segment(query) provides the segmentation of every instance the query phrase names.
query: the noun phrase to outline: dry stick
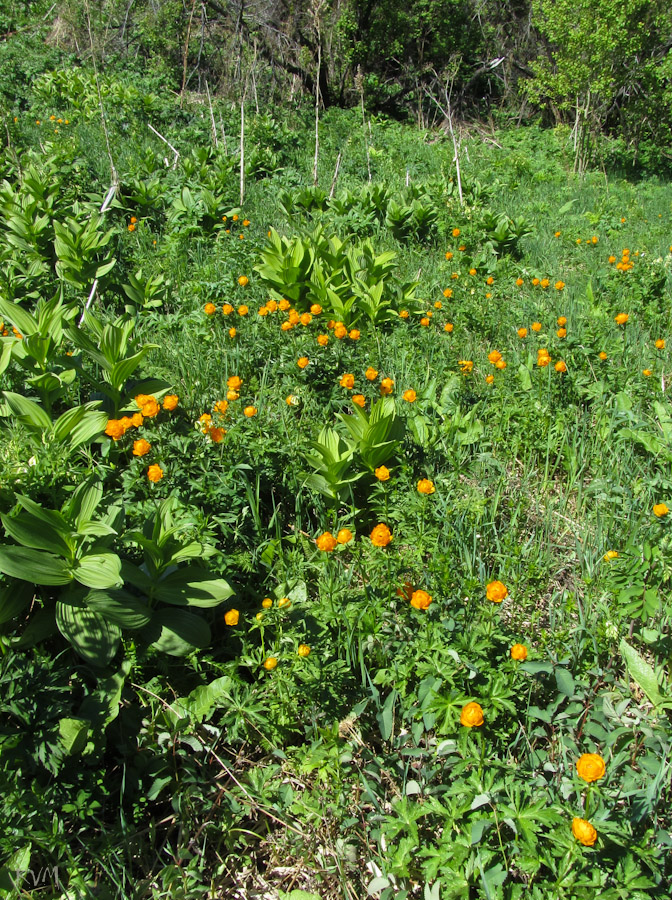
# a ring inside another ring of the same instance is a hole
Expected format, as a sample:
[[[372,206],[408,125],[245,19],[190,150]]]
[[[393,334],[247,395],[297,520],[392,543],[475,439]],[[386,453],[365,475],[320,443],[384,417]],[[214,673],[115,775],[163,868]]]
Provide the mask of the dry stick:
[[[106,147],[111,170],[112,185],[101,207],[100,213],[104,214],[112,200],[118,188],[119,180],[112,156],[104,109],[98,76],[90,19],[90,14],[88,0],[85,0],[85,4],[87,23],[94,74],[98,97],[101,116],[101,122],[105,138]],[[79,327],[81,327],[86,311],[90,308],[96,293],[99,279],[95,277],[90,293],[79,321]]]
[[[240,139],[240,205],[242,209],[244,199],[245,183],[244,156],[244,108],[245,94],[243,94],[243,98],[241,100],[241,116]]]
[[[444,95],[446,99],[447,110],[443,107],[429,91],[425,86],[424,90],[428,97],[436,104],[447,120],[453,144],[454,152],[454,156],[453,161],[455,162],[459,200],[461,205],[464,205],[461,177],[461,171],[459,153],[459,148],[455,134],[452,117],[451,98],[453,83],[453,78],[451,78],[450,87],[446,86],[444,89]]]
[[[334,193],[336,186],[341,160],[342,153],[339,151],[337,158],[335,169],[333,177],[329,194],[329,199],[333,198]]]
[[[113,183],[108,191],[108,192],[99,211],[101,215],[105,213],[113,199],[117,190],[118,184]],[[86,311],[89,309],[97,290],[98,280],[99,279],[95,278],[88,298],[78,324],[79,324],[80,328],[84,320]]]
[[[207,78],[205,83],[210,113],[211,121],[212,132],[215,149],[218,149],[218,141],[213,109],[212,103],[210,95],[208,83]]]
[[[183,75],[180,96],[180,107],[182,107],[184,93],[186,84],[188,53],[192,22],[195,8],[196,0],[192,0],[192,6],[189,19],[185,45],[183,59]]]
[[[156,134],[163,142],[168,145],[175,155],[173,164],[171,168],[175,170],[180,155],[178,151],[164,136],[160,134],[156,128],[149,123],[148,122],[148,126],[152,132]],[[168,160],[164,157],[164,161],[167,166],[169,165]]]
[[[319,146],[319,104],[320,94],[319,79],[321,67],[321,45],[319,31],[319,26],[317,31],[318,43],[318,59],[316,77],[315,104],[315,150],[313,172],[313,183],[315,187],[318,182],[318,168]]]

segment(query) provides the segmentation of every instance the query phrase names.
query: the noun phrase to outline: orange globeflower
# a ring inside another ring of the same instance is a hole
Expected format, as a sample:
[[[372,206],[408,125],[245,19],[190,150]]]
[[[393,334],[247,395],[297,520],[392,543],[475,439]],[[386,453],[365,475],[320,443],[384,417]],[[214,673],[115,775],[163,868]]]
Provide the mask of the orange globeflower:
[[[337,543],[344,545],[348,543],[353,540],[353,533],[349,529],[346,528],[339,530],[339,531],[336,537]]]
[[[541,280],[540,285],[542,289],[546,289],[549,285],[550,284],[550,280],[546,278],[545,278]]]
[[[360,336],[360,331],[357,329],[351,329],[348,335],[349,339],[354,341],[359,340]]]
[[[555,289],[559,291],[563,290],[565,286],[564,282],[560,280],[558,280],[555,284]]]
[[[523,339],[527,336],[528,332],[527,328],[522,327],[517,330],[517,334],[519,338]]]
[[[554,367],[556,371],[560,373],[564,373],[567,371],[567,367],[565,362],[561,360],[559,360],[555,365]]]
[[[125,433],[125,429],[120,420],[110,419],[107,423],[105,430],[105,434],[112,438],[115,441],[119,440]]]
[[[486,596],[489,601],[496,603],[501,603],[508,595],[508,589],[501,581],[497,580],[489,583],[486,587]]]
[[[317,341],[318,345],[323,346],[321,347],[327,346],[329,339],[328,335],[324,334],[319,334],[317,337]]]
[[[484,723],[483,711],[480,705],[475,702],[470,702],[464,706],[461,712],[460,719],[461,726],[462,725],[470,728],[479,726]]]
[[[411,606],[419,610],[427,610],[432,601],[432,597],[425,590],[417,590],[412,593],[410,601]]]
[[[661,349],[659,350],[665,349],[665,340],[663,339],[659,339],[655,341],[655,345],[656,349]]]
[[[520,277],[516,279],[516,285],[520,287],[521,286],[524,284],[524,280]]]
[[[325,552],[332,552],[338,544],[337,539],[329,532],[325,532],[316,539],[316,544],[319,550]]]
[[[380,391],[381,395],[388,395],[392,393],[394,386],[394,382],[391,378],[387,377],[382,379],[380,386]]]
[[[239,620],[239,611],[235,609],[231,609],[225,614],[224,619],[225,623],[229,626],[234,626],[238,624]]]
[[[567,319],[565,316],[562,316],[558,317],[557,322],[558,326],[563,327],[567,324]]]
[[[453,253],[449,251],[448,250],[445,254],[446,261],[447,260],[451,260],[453,257]]]
[[[651,376],[653,374],[651,369],[644,369],[642,374],[647,377]]]
[[[341,386],[351,390],[354,388],[354,381],[355,383],[354,375],[350,373],[345,373],[341,378],[339,382]]]
[[[493,284],[494,284],[494,279],[491,275],[486,281],[486,284],[490,286]]]
[[[144,456],[151,450],[151,446],[149,442],[144,439],[139,439],[134,442],[133,447],[133,455],[140,457]]]
[[[322,313],[322,307],[318,304],[312,304],[310,308],[310,313],[316,316]]]
[[[534,332],[538,332],[542,329],[542,324],[538,322],[533,322],[531,326],[531,327]]]
[[[538,277],[534,277],[532,280],[532,282],[533,286],[537,286],[540,284],[540,280]]]
[[[225,303],[222,307],[222,311],[224,315],[229,315],[233,313],[234,309],[234,308],[231,304],[227,303]]]
[[[301,369],[305,369],[309,364],[309,359],[306,357],[301,357],[297,362],[297,366]]]
[[[161,480],[164,476],[164,472],[160,466],[156,464],[150,466],[147,472],[147,476],[150,482],[156,483]]]
[[[498,361],[502,359],[502,354],[497,350],[492,350],[488,355],[488,359],[491,364],[495,365]]]
[[[374,381],[378,376],[379,372],[370,366],[366,369],[365,375],[366,379],[370,381]]]
[[[389,470],[386,466],[382,465],[374,470],[374,474],[376,478],[380,481],[385,481],[389,480],[390,476]]]
[[[409,311],[405,309],[402,309],[399,313],[399,317],[403,319],[408,319],[409,317]]]
[[[449,322],[444,325],[444,331],[451,334],[454,329],[453,323],[449,323]]]
[[[576,764],[577,772],[580,778],[589,783],[595,782],[605,776],[606,769],[605,762],[601,755],[593,753],[581,755]]]
[[[374,527],[371,533],[370,538],[373,545],[380,548],[388,546],[392,539],[392,535],[387,525],[381,523]]]
[[[278,664],[278,659],[275,657],[269,657],[263,662],[263,667],[268,671],[275,669]]]
[[[428,479],[424,478],[418,482],[417,487],[418,492],[427,495],[432,495],[435,491],[435,487],[432,481]]]
[[[246,305],[240,305],[238,309],[238,314],[242,317],[246,316],[248,314],[249,310],[248,306]]]
[[[141,405],[141,412],[144,417],[149,418],[153,418],[159,413],[160,409],[158,401],[153,397],[149,397],[146,402]]]
[[[615,316],[614,320],[617,324],[622,325],[626,324],[629,318],[629,314],[624,313],[620,313]]]
[[[556,332],[557,336],[562,339],[562,338],[566,337],[567,332],[566,328],[558,328]]]
[[[428,327],[430,323],[430,319],[426,317],[424,317],[420,319],[420,325],[424,327]]]
[[[364,407],[366,402],[366,398],[361,394],[356,394],[351,397],[352,402],[362,408]]]
[[[608,263],[611,264],[615,263],[616,261],[616,257],[612,255],[611,254],[608,258]]]
[[[453,290],[449,288],[445,288],[443,292],[444,297],[448,299],[452,298],[453,294]]]
[[[132,426],[138,428],[142,426],[144,421],[144,416],[139,412],[131,415],[131,420]]]
[[[337,339],[341,340],[345,338],[348,334],[347,329],[343,324],[340,324],[335,326],[334,330],[334,334]]]
[[[248,285],[249,283],[249,279],[246,275],[241,275],[238,279],[238,283],[239,285],[244,287]]]
[[[179,397],[176,395],[168,395],[164,398],[163,405],[163,409],[170,411],[174,410],[177,406],[179,402]]]
[[[473,276],[477,274],[477,270],[476,269],[472,267],[469,271],[469,273],[472,277]]]
[[[609,550],[604,554],[603,559],[606,561],[610,561],[613,559],[618,558],[619,555],[618,551],[613,550]]]
[[[659,518],[665,517],[669,513],[669,509],[665,503],[660,503],[654,505],[652,510],[654,515]]]
[[[473,368],[473,361],[469,360],[458,360],[458,364],[460,367],[463,374],[468,374],[472,372]]]
[[[511,648],[510,654],[512,659],[519,661],[525,661],[527,657],[528,653],[527,648],[523,645],[519,643],[515,643]]]
[[[245,416],[249,418],[256,416],[258,411],[256,407],[252,406],[246,406],[243,411]]]
[[[226,433],[225,429],[218,427],[211,427],[208,432],[208,436],[213,443],[220,443],[223,439]]]
[[[227,385],[230,390],[238,391],[242,386],[243,381],[238,375],[232,375],[227,380]]]
[[[289,309],[291,305],[289,301],[285,298],[281,298],[281,299],[278,303],[278,307],[281,311],[285,311]]]
[[[507,363],[502,358],[495,363],[495,367],[499,370],[503,370],[507,367]]]
[[[264,598],[262,601],[262,608],[267,609],[272,608],[273,604],[273,600],[270,598]]]
[[[233,327],[229,329],[228,333],[230,338],[232,339],[236,337],[237,333],[237,331],[235,327]]]
[[[310,654],[311,650],[310,646],[304,643],[303,643],[298,646],[297,653],[302,659],[306,657]]]
[[[209,302],[205,304],[204,309],[205,314],[209,316],[213,315],[216,311],[216,308],[214,304],[210,302]]]
[[[458,228],[454,228],[452,231],[452,236],[454,237],[458,237],[460,234],[460,229]]]
[[[574,817],[572,823],[572,832],[574,836],[578,841],[586,846],[593,846],[597,839],[597,831],[591,823],[584,819],[578,817]]]
[[[599,354],[599,359],[603,361],[607,359],[608,357],[606,353],[607,352],[601,351]]]
[[[485,378],[486,385],[487,384],[493,384],[495,379],[494,380],[494,375],[490,374]]]
[[[303,326],[307,326],[311,323],[312,319],[312,315],[309,313],[303,313],[300,317],[300,322]]]
[[[407,389],[403,394],[403,399],[407,402],[412,403],[416,401],[417,395],[415,390],[411,389]]]

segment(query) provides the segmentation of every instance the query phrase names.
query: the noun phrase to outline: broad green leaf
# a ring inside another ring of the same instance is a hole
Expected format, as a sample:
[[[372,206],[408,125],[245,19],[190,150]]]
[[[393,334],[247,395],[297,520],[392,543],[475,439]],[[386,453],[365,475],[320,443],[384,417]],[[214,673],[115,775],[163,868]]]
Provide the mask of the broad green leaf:
[[[21,635],[11,639],[11,645],[17,649],[26,649],[34,646],[46,638],[51,636],[56,633],[55,611],[53,607],[39,609],[36,613],[32,615],[28,624]]]
[[[117,652],[121,636],[121,632],[118,626],[106,620],[103,616],[90,610],[85,607],[59,601],[56,604],[56,623],[61,634],[68,640],[79,655],[92,665],[100,667],[107,665]]]
[[[0,545],[0,571],[11,577],[41,585],[61,585],[69,583],[73,577],[66,562],[53,554],[37,550],[22,547],[6,545]]]
[[[160,580],[153,589],[153,594],[158,600],[172,605],[200,607],[204,608],[217,606],[233,594],[233,590],[224,579],[213,578],[211,573],[207,570],[194,565],[189,565],[171,573]]]
[[[152,613],[149,607],[139,598],[122,590],[109,590],[107,591],[91,591],[85,596],[84,601],[88,608],[101,615],[105,618],[123,628],[134,629],[140,629],[150,622]]]
[[[78,582],[88,587],[96,589],[104,589],[119,586],[123,583],[121,575],[121,560],[117,555],[108,551],[88,554],[79,560],[73,571],[74,576]]]
[[[0,627],[15,618],[29,603],[33,595],[33,587],[30,583],[23,581],[12,582],[0,588]]]
[[[45,410],[34,401],[19,394],[4,390],[3,395],[13,414],[23,423],[28,427],[34,430],[45,430],[51,428],[52,422]]]
[[[195,649],[201,649],[207,646],[211,638],[211,633],[207,622],[199,616],[184,609],[175,608],[159,610],[155,613],[150,624],[143,632],[152,643],[152,646],[158,650],[174,656],[183,656],[191,652]]]
[[[61,718],[59,721],[59,742],[65,751],[67,756],[77,755],[85,749],[88,739],[90,723],[84,719],[72,718]]]
[[[639,653],[622,638],[620,645],[620,650],[626,664],[631,677],[640,686],[654,706],[658,706],[664,702],[664,698],[661,696],[657,678],[653,669]]]
[[[107,727],[119,714],[119,705],[124,685],[131,668],[130,660],[125,659],[117,672],[107,678],[98,680],[95,690],[85,698],[78,712],[80,717],[86,719],[99,731]]]
[[[41,519],[27,512],[22,512],[15,516],[0,515],[1,520],[7,534],[24,547],[46,551],[70,560],[74,549],[59,531],[45,524]]]
[[[228,692],[233,684],[230,676],[223,676],[205,685],[195,688],[187,697],[172,702],[170,706],[182,717],[189,717],[195,724],[199,724],[206,719],[215,708],[230,701]]]

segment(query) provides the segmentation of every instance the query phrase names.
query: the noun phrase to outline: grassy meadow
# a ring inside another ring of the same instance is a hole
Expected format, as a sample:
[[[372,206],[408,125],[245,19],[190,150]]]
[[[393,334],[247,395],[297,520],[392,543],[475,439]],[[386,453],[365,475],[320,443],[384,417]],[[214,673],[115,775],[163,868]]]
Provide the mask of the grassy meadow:
[[[80,69],[37,76],[20,106],[6,113],[0,164],[0,415],[0,897],[203,898],[494,900],[633,900],[669,896],[672,872],[670,622],[672,188],[658,179],[624,180],[606,164],[575,178],[570,130],[464,128],[458,181],[451,137],[351,111],[330,110],[320,119],[316,185],[313,111],[246,111],[241,204],[240,108],[196,96],[183,104],[129,76],[103,79],[104,132],[95,80]]]

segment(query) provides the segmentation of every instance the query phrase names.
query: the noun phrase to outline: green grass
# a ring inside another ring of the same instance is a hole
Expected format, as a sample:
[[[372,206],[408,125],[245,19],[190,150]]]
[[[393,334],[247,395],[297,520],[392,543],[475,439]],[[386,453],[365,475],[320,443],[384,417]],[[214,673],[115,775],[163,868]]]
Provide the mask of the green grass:
[[[17,640],[70,589],[37,585],[34,601],[0,618],[3,727],[0,736],[2,891],[20,867],[16,851],[29,850],[31,868],[60,869],[50,896],[191,897],[273,894],[318,897],[445,898],[612,898],[668,896],[670,883],[669,524],[652,513],[654,504],[672,500],[668,390],[670,333],[671,185],[654,180],[631,184],[603,170],[575,179],[566,134],[533,128],[464,136],[461,152],[465,204],[458,202],[449,140],[380,119],[364,132],[357,112],[330,111],[321,122],[320,187],[328,193],[338,153],[345,214],[323,209],[286,217],[278,202],[281,190],[296,196],[311,183],[312,139],[308,112],[282,122],[250,116],[249,142],[279,167],[270,177],[248,179],[245,202],[239,210],[236,160],[205,156],[210,127],[199,106],[181,112],[163,97],[160,129],[181,152],[179,167],[167,169],[137,97],[123,99],[109,110],[113,152],[123,189],[104,219],[116,265],[101,281],[94,312],[105,322],[124,312],[129,274],[164,275],[168,283],[163,307],[134,310],[134,341],[157,344],[132,378],[160,378],[180,402],[115,442],[102,434],[73,451],[48,436],[29,444],[29,426],[8,415],[0,439],[0,506],[7,517],[21,494],[57,510],[87,474],[103,486],[102,508],[120,507],[125,517],[110,545],[125,561],[142,561],[137,531],[171,497],[177,500],[178,543],[199,542],[199,562],[237,591],[223,606],[196,610],[212,629],[209,646],[177,656],[159,652],[143,631],[128,628],[109,666],[81,657],[53,626],[34,642]],[[362,315],[359,340],[336,339],[327,306],[308,325],[282,331],[283,311],[257,315],[272,294],[257,270],[270,228],[306,239],[317,227],[398,254],[382,296],[411,314],[374,325]],[[64,184],[47,219],[87,218],[87,200],[108,190],[109,170],[97,118],[63,87],[52,109],[38,98],[10,129],[11,143],[0,160],[3,176],[28,201],[27,164]],[[40,271],[21,270],[24,249],[6,236],[15,207],[2,194],[0,252],[7,271],[0,293],[28,310],[63,286],[64,301],[80,314],[83,292],[60,279],[43,241]],[[410,206],[413,190],[437,219],[426,238],[400,241],[366,203],[368,140],[373,179]],[[402,437],[395,450],[380,433],[357,445],[339,416],[355,412],[350,395],[362,393],[371,411],[385,376],[395,381],[391,404]],[[354,442],[336,500],[316,490],[308,455],[325,425]],[[101,397],[99,362],[83,352],[57,410]],[[197,421],[226,395],[232,374],[244,382],[219,424],[227,433],[214,444]],[[35,397],[30,366],[16,344],[2,388]],[[527,234],[501,251],[488,228],[489,215],[523,218]],[[175,206],[186,186],[196,198],[211,190],[222,214],[213,221]],[[588,787],[576,774],[576,759],[592,751],[605,757],[606,778]],[[132,177],[145,180],[159,179],[158,198],[140,212],[128,199]],[[316,537],[348,527],[356,539],[330,553],[317,550]],[[60,729],[67,718],[88,721],[84,746],[67,746]],[[599,834],[592,849],[572,836],[572,818],[589,818]],[[483,706],[484,726],[463,727],[459,714],[468,701]],[[368,535],[382,521],[393,531],[389,547],[374,548]],[[118,672],[125,683],[105,725],[102,713]],[[502,605],[486,600],[486,585],[499,579],[509,590]],[[392,299],[398,284],[417,280],[414,302]],[[607,260],[626,248],[635,266],[623,273]],[[222,105],[229,149],[236,145],[235,117]],[[411,589],[433,597],[426,612],[409,606]],[[148,456],[133,457],[133,440],[142,435],[152,446]],[[63,374],[60,340],[45,366]],[[165,476],[155,485],[146,478],[148,465],[160,464]],[[527,646],[527,662],[510,659],[514,642]],[[4,575],[1,612],[17,582]],[[54,136],[48,115],[72,119]],[[496,348],[508,365],[500,371],[487,358]],[[23,208],[28,223],[42,213],[39,203]],[[537,366],[537,349],[548,348],[551,365]],[[433,480],[434,494],[417,493],[421,478]],[[382,462],[392,475],[381,483],[372,471]],[[356,377],[353,392],[338,383],[346,372]],[[567,317],[567,336],[557,336],[557,317]],[[240,612],[235,627],[223,620],[232,607]]]

